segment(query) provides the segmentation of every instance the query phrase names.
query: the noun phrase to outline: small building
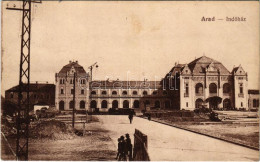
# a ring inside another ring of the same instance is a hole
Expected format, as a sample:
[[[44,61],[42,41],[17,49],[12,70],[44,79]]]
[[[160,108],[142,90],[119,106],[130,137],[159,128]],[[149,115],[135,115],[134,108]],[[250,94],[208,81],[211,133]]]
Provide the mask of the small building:
[[[29,96],[30,110],[32,110],[33,109],[35,105],[40,105],[55,106],[55,85],[53,84],[45,83],[41,83],[35,82],[37,83],[30,83],[29,87]],[[19,84],[5,91],[5,100],[8,101],[9,101],[15,104],[18,104]],[[25,89],[22,89],[22,102],[27,102],[27,93]]]
[[[254,111],[258,111],[259,109],[259,90],[255,90],[249,89],[248,92],[248,106],[249,110]]]

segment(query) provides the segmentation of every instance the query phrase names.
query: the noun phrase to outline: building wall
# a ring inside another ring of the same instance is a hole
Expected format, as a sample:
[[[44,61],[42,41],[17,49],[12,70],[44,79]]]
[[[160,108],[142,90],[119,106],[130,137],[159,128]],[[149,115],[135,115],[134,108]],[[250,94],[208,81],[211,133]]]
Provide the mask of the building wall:
[[[73,101],[73,93],[71,93],[71,89],[73,89],[74,84],[70,82],[74,79],[74,74],[66,74],[68,75],[57,74],[56,77],[56,83],[55,100],[56,108],[59,109],[61,109],[60,108],[61,101],[65,101],[64,110],[72,110],[72,108],[70,108],[70,102]],[[88,97],[89,95],[88,84],[86,76],[82,75],[78,75],[76,81],[75,90],[76,88],[75,97],[75,109],[78,110],[87,110],[88,106]],[[85,103],[85,108],[80,108],[80,101],[84,101]],[[83,81],[85,78],[85,84],[81,84],[81,77]],[[81,90],[84,90],[84,94],[81,94]],[[63,94],[61,94],[62,88],[63,90]],[[61,80],[64,80],[64,82],[61,82]]]
[[[248,106],[249,110],[258,109],[259,111],[259,93],[257,94],[250,94],[249,92],[248,97]]]
[[[234,103],[235,108],[246,108],[248,111],[248,92],[247,77],[244,75],[235,75],[234,78],[234,91],[235,105]],[[240,86],[242,83],[243,93],[240,93]]]
[[[192,110],[196,109],[196,100],[203,100],[206,107],[210,107],[209,102],[206,101],[207,98],[215,96],[222,98],[222,102],[218,104],[218,108],[223,108],[223,101],[225,100],[229,100],[232,108],[235,105],[233,99],[234,91],[233,87],[232,76],[230,75],[221,75],[223,76],[217,75],[202,75],[198,76],[186,75],[181,75],[180,78],[180,101],[181,109]],[[213,94],[214,93],[210,94],[209,89],[209,87],[211,83],[215,84],[217,87],[217,92]],[[198,84],[202,84],[203,86],[203,93],[201,94],[197,94],[196,91],[196,85]],[[224,93],[223,90],[223,85],[227,82],[230,86],[230,92],[228,93]],[[188,84],[189,91],[187,96],[186,92],[186,84]]]
[[[155,102],[159,100],[159,107],[163,109],[167,108],[165,105],[165,101],[166,101],[171,104],[169,99],[166,91],[164,93],[162,90],[154,89],[140,89],[142,88],[130,89],[123,88],[121,89],[112,88],[109,88],[105,89],[94,89],[91,91],[96,91],[96,95],[91,95],[91,99],[90,103],[93,100],[97,102],[97,107],[101,112],[108,111],[109,108],[112,108],[112,104],[114,100],[118,101],[118,108],[123,108],[123,103],[126,99],[129,103],[129,108],[133,108],[143,110],[145,109],[145,105],[144,103],[149,100],[150,104],[146,106],[149,107],[156,107]],[[108,104],[106,108],[102,108],[101,105],[102,101],[106,100]],[[137,108],[134,107],[134,102],[135,100],[139,102],[139,107]],[[102,94],[103,90],[107,92],[106,96]],[[113,95],[112,93],[113,91],[117,91],[117,95]],[[123,94],[123,90],[127,92],[127,95]],[[147,95],[142,94],[145,90],[147,93]],[[138,92],[136,93],[138,94],[133,94],[134,91]],[[154,91],[158,92],[156,93],[158,94],[153,94]],[[169,108],[171,107],[170,105]]]

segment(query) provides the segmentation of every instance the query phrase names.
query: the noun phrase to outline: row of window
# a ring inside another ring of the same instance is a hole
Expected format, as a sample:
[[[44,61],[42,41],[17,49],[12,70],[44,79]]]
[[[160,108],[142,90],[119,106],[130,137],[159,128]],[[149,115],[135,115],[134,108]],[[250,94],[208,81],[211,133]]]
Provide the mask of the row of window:
[[[60,94],[64,94],[65,93],[63,87],[61,87],[60,92]],[[83,89],[81,89],[80,92],[80,94],[84,95],[85,94],[85,90]],[[71,90],[70,94],[74,94],[74,89],[72,87]]]
[[[140,106],[140,101],[138,100],[134,100],[132,108],[139,108]],[[103,100],[101,103],[101,108],[108,108],[108,104],[107,100]],[[65,103],[64,101],[60,101],[59,104],[59,110],[64,110],[65,108]],[[93,100],[90,103],[90,108],[97,108],[97,101]],[[117,100],[113,100],[112,103],[112,108],[118,108],[119,104]],[[128,100],[124,100],[123,103],[123,108],[129,108],[130,104]],[[158,100],[157,99],[154,103],[154,107],[156,108],[160,108],[161,106],[161,102]],[[79,102],[79,105],[80,109],[85,109],[85,100],[84,102],[83,100]],[[170,100],[169,102],[168,100],[164,102],[164,107],[166,108],[170,108]],[[69,108],[72,109],[73,109],[74,105],[74,103],[75,102],[71,101],[69,103]],[[149,106],[151,101],[147,100],[142,103],[146,106]]]
[[[65,102],[64,101],[60,101],[59,104],[59,110],[64,110],[65,108]],[[79,102],[80,108],[81,109],[85,109],[85,100],[84,102],[83,100]],[[69,108],[72,109],[73,109],[74,105],[74,103],[75,102],[71,101],[69,103]]]
[[[202,83],[198,83],[197,85],[196,83],[195,89],[195,93],[198,94],[203,95],[203,85]],[[223,93],[226,94],[230,93],[231,92],[231,88],[230,84],[226,83],[224,84],[223,85]],[[211,83],[209,86],[209,93],[217,93],[217,85],[215,83]],[[189,91],[189,85],[187,82],[185,85],[185,96],[188,97]],[[240,94],[243,94],[243,84],[241,84],[243,83],[239,84],[239,90]]]
[[[112,95],[118,95],[118,92],[116,91],[112,91]],[[128,95],[128,92],[126,91],[122,91],[122,95]],[[91,95],[95,95],[98,93],[96,91],[92,91],[91,94]],[[101,94],[103,95],[107,95],[107,91],[102,91]],[[138,95],[138,92],[137,91],[133,91],[132,94],[133,95]],[[148,95],[148,92],[147,91],[143,91],[142,94],[144,95]],[[158,91],[153,91],[152,93],[153,95],[157,95],[158,93]],[[167,95],[167,92],[165,91],[162,92],[164,93],[162,94]]]
[[[86,84],[86,80],[85,79],[81,79],[80,82],[80,84]],[[60,79],[60,84],[65,84],[65,79]],[[71,79],[69,80],[70,84],[74,84],[74,79]]]

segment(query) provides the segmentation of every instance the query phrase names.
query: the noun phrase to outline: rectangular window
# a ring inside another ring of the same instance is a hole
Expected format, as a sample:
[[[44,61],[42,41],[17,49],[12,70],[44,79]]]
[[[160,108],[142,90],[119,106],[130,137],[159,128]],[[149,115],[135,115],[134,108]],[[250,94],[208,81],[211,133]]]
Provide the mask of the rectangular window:
[[[84,90],[82,88],[81,93],[82,94],[84,94]]]
[[[74,94],[74,89],[71,89],[71,94]]]
[[[61,92],[61,94],[64,94],[64,89],[62,87]]]
[[[186,102],[186,107],[188,107],[188,102]]]
[[[185,92],[184,96],[187,97],[189,97],[189,85],[187,84],[185,84]]]
[[[243,107],[243,102],[241,102],[241,107]]]
[[[243,84],[240,84],[240,94],[243,94]]]

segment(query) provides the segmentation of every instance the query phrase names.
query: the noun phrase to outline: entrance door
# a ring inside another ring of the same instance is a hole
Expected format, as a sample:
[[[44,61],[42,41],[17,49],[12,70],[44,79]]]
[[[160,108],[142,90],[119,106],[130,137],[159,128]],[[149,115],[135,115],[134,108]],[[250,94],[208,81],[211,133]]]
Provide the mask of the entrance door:
[[[59,104],[59,110],[64,110],[65,103],[63,102],[65,101],[60,101]]]
[[[214,109],[218,108],[218,102],[216,100],[212,99],[209,103],[209,107],[212,109]]]

